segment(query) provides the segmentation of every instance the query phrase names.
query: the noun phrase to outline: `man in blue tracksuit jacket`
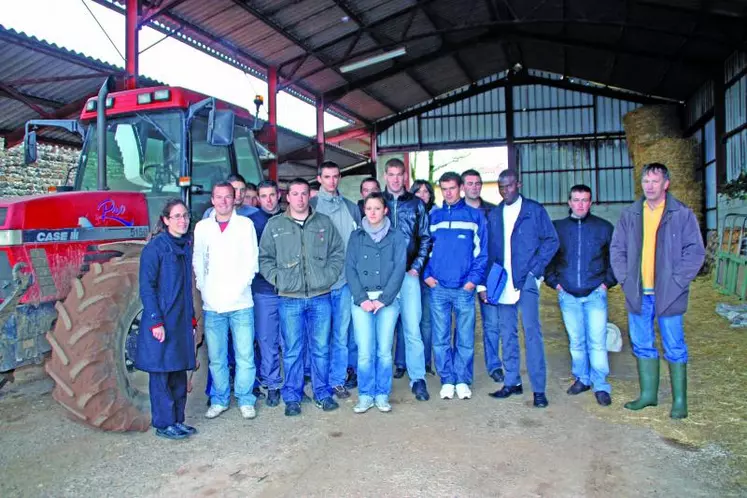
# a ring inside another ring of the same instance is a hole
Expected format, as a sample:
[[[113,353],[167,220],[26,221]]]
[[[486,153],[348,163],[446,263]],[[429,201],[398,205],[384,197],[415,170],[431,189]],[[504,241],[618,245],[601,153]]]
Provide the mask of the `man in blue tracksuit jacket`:
[[[430,257],[424,273],[424,281],[431,289],[431,313],[433,333],[433,345],[436,368],[443,384],[440,393],[441,399],[452,399],[455,393],[461,399],[471,398],[470,386],[473,378],[475,312],[475,286],[483,281],[487,258],[487,235],[485,218],[480,210],[470,207],[460,198],[461,178],[457,173],[447,172],[440,177],[439,185],[444,198],[443,206],[430,214],[430,230],[433,243]],[[455,337],[452,348],[451,327],[452,308],[456,314]]]
[[[545,395],[546,371],[542,334],[539,316],[539,288],[546,268],[559,247],[559,239],[547,211],[538,203],[519,194],[521,186],[517,170],[506,169],[499,176],[499,192],[504,200],[488,215],[488,259],[486,275],[490,274],[496,264],[504,269],[507,275],[505,287],[497,298],[500,336],[503,347],[503,359],[505,375],[504,386],[490,396],[503,398],[524,393],[521,382],[518,332],[518,314],[521,310],[526,350],[526,363],[534,393],[534,407],[545,408],[549,404]],[[480,299],[487,303],[488,295],[480,291]]]

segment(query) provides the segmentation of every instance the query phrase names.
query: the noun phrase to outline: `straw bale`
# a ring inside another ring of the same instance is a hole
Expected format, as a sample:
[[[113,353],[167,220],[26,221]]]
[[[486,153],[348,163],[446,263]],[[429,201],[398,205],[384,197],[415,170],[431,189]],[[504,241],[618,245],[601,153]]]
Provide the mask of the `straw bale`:
[[[650,145],[663,138],[676,138],[681,136],[681,131],[679,119],[676,107],[667,105],[659,106],[644,106],[629,112],[623,117],[623,124],[629,146],[631,149],[635,146],[641,145],[642,146]]]
[[[646,164],[656,162],[666,165],[670,172],[672,180],[668,191],[693,210],[701,224],[703,223],[703,211],[704,201],[703,186],[701,182],[696,181],[696,169],[698,162],[698,149],[697,142],[693,139],[671,138],[663,138],[647,146],[639,144],[629,149],[634,163],[636,197],[642,196],[641,175],[642,168]]]

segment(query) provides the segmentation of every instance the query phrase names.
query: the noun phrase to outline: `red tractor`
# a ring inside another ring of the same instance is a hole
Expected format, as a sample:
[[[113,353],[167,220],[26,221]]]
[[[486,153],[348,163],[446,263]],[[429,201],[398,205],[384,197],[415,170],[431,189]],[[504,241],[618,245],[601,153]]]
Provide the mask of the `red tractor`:
[[[81,135],[84,142],[76,170],[74,186],[59,186],[53,194],[0,200],[0,371],[8,380],[16,367],[41,362],[51,349],[45,368],[56,384],[53,396],[77,420],[101,429],[115,431],[146,430],[150,423],[147,375],[134,369],[133,360],[142,309],[138,289],[140,252],[166,200],[179,195],[186,202],[197,221],[209,204],[211,187],[234,172],[257,184],[263,177],[250,112],[182,88],[158,87],[114,92],[111,77],[102,87],[97,98],[89,99],[78,121],[31,121],[26,125],[25,152],[27,164],[36,160],[36,126],[56,126]]]

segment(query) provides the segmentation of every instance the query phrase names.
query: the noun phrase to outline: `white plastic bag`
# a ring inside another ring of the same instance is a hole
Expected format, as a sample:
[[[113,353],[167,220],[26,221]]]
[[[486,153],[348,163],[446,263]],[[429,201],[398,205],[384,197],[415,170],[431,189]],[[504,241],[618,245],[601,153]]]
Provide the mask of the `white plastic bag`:
[[[614,324],[608,321],[607,328],[607,350],[610,352],[620,352],[622,349],[622,337],[620,329]]]

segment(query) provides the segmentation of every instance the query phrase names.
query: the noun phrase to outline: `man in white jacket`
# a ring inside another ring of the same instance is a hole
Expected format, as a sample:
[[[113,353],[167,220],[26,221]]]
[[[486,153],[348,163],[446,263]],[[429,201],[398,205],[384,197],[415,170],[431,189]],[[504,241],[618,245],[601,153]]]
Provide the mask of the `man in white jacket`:
[[[230,398],[229,371],[227,361],[227,347],[229,330],[232,335],[236,360],[234,391],[243,418],[252,419],[256,416],[255,407],[256,398],[252,392],[256,375],[254,359],[254,319],[251,283],[258,270],[258,246],[253,222],[248,218],[237,214],[234,208],[234,188],[229,182],[220,182],[213,187],[211,198],[214,209],[211,215],[197,223],[194,234],[194,249],[193,264],[197,287],[201,291],[210,370],[213,380],[213,389],[211,393],[211,404],[205,416],[213,419],[228,409]]]

